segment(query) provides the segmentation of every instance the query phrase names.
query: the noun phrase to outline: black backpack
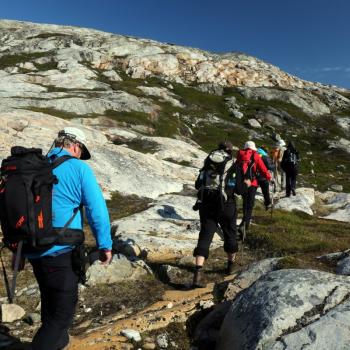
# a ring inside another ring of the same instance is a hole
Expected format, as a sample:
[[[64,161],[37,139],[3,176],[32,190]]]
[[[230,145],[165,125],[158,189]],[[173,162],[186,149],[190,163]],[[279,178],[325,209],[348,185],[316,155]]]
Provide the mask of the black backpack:
[[[58,183],[58,179],[53,174],[52,170],[64,162],[74,157],[68,155],[59,157],[52,162],[48,157],[42,155],[42,150],[37,148],[27,148],[16,146],[11,148],[11,156],[3,160],[1,165],[0,190],[0,218],[4,245],[14,251],[17,250],[18,243],[22,241],[24,249],[28,251],[32,251],[37,249],[44,250],[56,244],[81,244],[83,239],[83,234],[81,230],[66,229],[72,221],[76,214],[81,207],[75,209],[73,215],[63,228],[55,229],[52,226],[52,195],[53,185]]]
[[[291,151],[289,151],[287,155],[287,159],[286,160],[287,164],[291,165],[296,166],[298,162],[297,154],[295,152]]]
[[[229,169],[227,177],[226,186],[226,192],[230,194],[230,193],[234,193],[238,195],[242,195],[246,193],[248,189],[248,187],[245,180],[253,180],[255,176],[253,173],[254,158],[254,154],[252,154],[249,163],[248,163],[246,171],[243,170],[243,166],[244,162],[240,162],[236,160],[232,167]]]
[[[196,203],[193,208],[194,210],[198,210],[200,206],[203,202],[211,202],[211,204],[215,206],[219,202],[221,206],[226,196],[224,192],[225,187],[224,182],[225,171],[227,164],[231,157],[228,153],[223,150],[213,150],[208,156],[205,160],[203,168],[200,171],[195,183],[195,188],[198,190]]]
[[[282,159],[281,166],[282,170],[287,171],[285,170],[296,168],[298,165],[299,158],[297,152],[294,151],[290,149],[287,149],[284,154],[283,161]]]

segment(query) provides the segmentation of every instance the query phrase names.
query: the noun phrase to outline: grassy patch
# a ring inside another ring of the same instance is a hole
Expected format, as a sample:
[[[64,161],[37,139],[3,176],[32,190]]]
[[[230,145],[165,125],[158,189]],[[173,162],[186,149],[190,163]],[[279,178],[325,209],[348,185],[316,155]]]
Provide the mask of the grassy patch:
[[[193,129],[194,134],[192,138],[203,148],[203,150],[208,152],[216,147],[220,141],[225,140],[232,142],[235,146],[241,147],[248,138],[248,132],[243,130],[237,126],[229,128],[224,124],[213,124],[203,123],[194,128]]]
[[[350,114],[350,109],[342,109],[344,110],[337,111],[336,114],[340,116],[348,116],[349,118]]]
[[[306,254],[294,255],[286,256],[279,260],[277,264],[277,269],[312,269],[325,271],[330,272],[334,272],[331,264],[326,263],[316,259],[314,254],[310,253],[311,254]]]
[[[314,257],[321,254],[339,251],[347,249],[350,245],[350,224],[328,220],[319,219],[301,212],[287,212],[275,210],[272,220],[269,213],[264,212],[262,209],[256,208],[255,213],[255,219],[256,225],[252,225],[251,230],[247,237],[247,243],[253,249],[263,249],[269,256],[274,255],[304,255],[312,254]]]
[[[156,344],[155,338],[156,339],[158,335],[162,335],[166,334],[168,342],[168,346],[167,349],[172,350],[187,350],[191,348],[190,339],[187,333],[186,327],[187,326],[183,323],[172,322],[167,327],[143,333],[142,336],[145,340],[146,337],[153,339]]]
[[[88,320],[93,320],[97,321],[121,311],[124,309],[136,312],[157,301],[160,300],[165,290],[164,285],[152,276],[146,276],[137,280],[128,280],[109,285],[100,285],[88,288],[83,294],[84,301],[79,303],[78,307],[79,309],[78,313],[83,316],[75,320],[73,326],[73,335],[82,334],[87,330],[83,328],[77,329],[78,325]],[[83,313],[83,305],[84,304],[92,309],[90,313]]]
[[[138,125],[139,124],[154,127],[154,123],[150,119],[150,115],[146,113],[142,112],[133,111],[127,112],[120,112],[112,110],[106,110],[104,114],[107,117],[116,121],[134,125]]]
[[[33,53],[23,53],[11,55],[5,55],[1,57],[0,58],[0,69],[4,69],[5,68],[14,66],[18,64],[19,63],[30,62],[38,58],[49,56],[50,52],[35,52]]]
[[[111,199],[107,201],[107,205],[111,221],[117,220],[124,217],[146,210],[152,202],[151,200],[143,197],[139,197],[135,195],[124,195],[118,192],[114,192]]]
[[[133,138],[135,139],[124,141],[126,142],[120,141],[114,141],[115,144],[125,144],[130,148],[136,151],[143,153],[154,153],[158,150],[158,146],[159,147],[157,143],[146,139],[138,138]]]
[[[192,163],[189,161],[184,160],[180,161],[176,160],[172,158],[166,158],[162,160],[168,161],[179,165],[190,167],[192,166]]]
[[[53,108],[32,107],[31,107],[25,107],[27,108],[22,108],[28,110],[35,112],[38,112],[54,116],[60,118],[69,120],[70,119],[76,118],[80,118],[83,116],[78,114],[64,111],[55,109]]]
[[[34,63],[35,67],[40,71],[45,71],[57,69],[57,67],[58,63],[54,61],[52,61],[45,63],[41,64],[37,63]]]
[[[55,33],[46,32],[33,36],[26,38],[28,39],[35,39],[33,38],[45,39],[53,37],[68,37],[72,36],[70,34],[62,33]]]

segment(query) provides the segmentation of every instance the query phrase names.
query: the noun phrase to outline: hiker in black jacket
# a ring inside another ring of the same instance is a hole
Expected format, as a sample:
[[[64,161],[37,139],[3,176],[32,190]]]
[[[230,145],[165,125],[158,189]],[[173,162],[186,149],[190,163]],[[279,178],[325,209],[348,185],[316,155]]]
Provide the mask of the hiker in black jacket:
[[[235,256],[238,249],[236,238],[236,220],[237,214],[236,209],[235,196],[233,192],[233,183],[230,179],[230,170],[233,164],[232,155],[232,144],[228,143],[220,143],[218,149],[210,153],[206,159],[204,166],[201,170],[196,182],[195,186],[198,191],[198,199],[193,210],[199,210],[201,228],[199,234],[198,242],[193,254],[196,259],[196,265],[193,280],[193,288],[206,286],[202,283],[202,268],[205,261],[209,255],[209,248],[215,233],[220,225],[224,238],[224,249],[227,254],[227,273],[231,274],[233,271]]]
[[[284,153],[283,158],[281,164],[282,169],[286,174],[286,196],[290,198],[291,192],[295,197],[296,193],[296,178],[298,174],[298,165],[300,160],[299,153],[296,149],[294,143],[291,141],[289,141],[286,151]]]

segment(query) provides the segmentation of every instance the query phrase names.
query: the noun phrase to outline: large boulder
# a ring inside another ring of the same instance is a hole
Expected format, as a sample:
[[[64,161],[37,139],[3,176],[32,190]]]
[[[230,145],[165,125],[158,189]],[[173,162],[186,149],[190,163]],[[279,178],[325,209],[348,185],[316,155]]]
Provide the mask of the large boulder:
[[[111,284],[126,280],[133,279],[137,279],[150,273],[150,269],[144,262],[140,261],[131,261],[126,257],[120,254],[115,254],[110,264],[106,266],[101,264],[99,260],[96,260],[88,269],[86,273],[87,280],[87,284],[91,286],[99,284]]]
[[[341,118],[336,118],[336,121],[339,126],[343,129],[344,129],[345,132],[350,132],[350,117],[343,117]]]
[[[224,295],[224,301],[216,305],[212,308],[212,311],[203,318],[196,327],[193,337],[194,344],[200,348],[202,347],[206,349],[214,348],[223,321],[227,313],[231,306],[232,302],[241,291],[249,287],[262,276],[269,272],[276,270],[278,264],[279,258],[273,259],[265,259],[251,264],[227,285]]]
[[[296,196],[286,197],[280,198],[275,206],[276,209],[280,209],[288,211],[296,210],[304,212],[310,215],[313,215],[313,211],[311,208],[315,201],[315,193],[314,189],[310,188],[299,188],[295,191],[297,192]]]
[[[347,349],[350,339],[349,325],[350,321],[350,303],[349,296],[350,278],[312,270],[302,270],[290,269],[270,272],[262,277],[236,298],[226,316],[221,329],[217,349],[222,350],[247,349],[251,350],[258,349],[264,350],[301,349],[307,345],[309,349],[321,350],[338,349]]]
[[[325,208],[326,208],[333,212],[322,218],[341,221],[350,222],[350,194],[346,193],[340,193],[328,192],[323,195],[326,202]]]

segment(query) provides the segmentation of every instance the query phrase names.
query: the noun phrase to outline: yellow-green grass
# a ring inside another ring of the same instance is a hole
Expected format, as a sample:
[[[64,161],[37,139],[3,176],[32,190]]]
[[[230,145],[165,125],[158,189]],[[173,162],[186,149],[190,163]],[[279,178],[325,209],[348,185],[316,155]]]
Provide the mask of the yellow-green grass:
[[[263,250],[265,256],[285,256],[280,265],[287,266],[304,267],[317,265],[316,257],[320,255],[346,250],[350,247],[350,224],[348,223],[322,219],[296,211],[289,212],[278,210],[274,210],[272,219],[270,211],[266,213],[259,205],[254,212],[254,224],[252,225],[246,241],[250,249],[258,251],[260,255]]]

